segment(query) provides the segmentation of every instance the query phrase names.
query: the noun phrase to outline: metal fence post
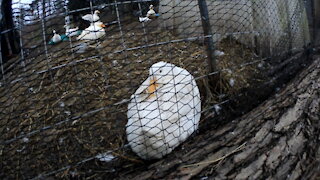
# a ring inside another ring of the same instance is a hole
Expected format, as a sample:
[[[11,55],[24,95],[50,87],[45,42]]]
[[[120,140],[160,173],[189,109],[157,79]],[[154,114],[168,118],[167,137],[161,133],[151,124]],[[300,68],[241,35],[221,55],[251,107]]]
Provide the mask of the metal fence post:
[[[317,46],[316,45],[316,41],[315,43],[317,36],[317,31],[316,22],[317,24],[316,15],[316,2],[315,4],[314,0],[310,0],[311,11],[312,25],[312,30],[311,35],[312,33],[311,39],[312,37],[311,42],[313,47]]]
[[[205,41],[207,48],[208,62],[209,68],[209,72],[213,72],[217,70],[216,65],[214,53],[215,49],[213,41],[213,36],[210,23],[208,8],[206,1],[207,0],[198,0],[198,4],[199,6],[202,23],[203,30],[204,32],[204,36],[206,36]]]
[[[25,13],[24,8],[23,10],[21,5],[20,7],[20,11],[19,26],[19,40],[21,60],[20,61],[22,62],[20,62],[23,67],[23,68],[25,72],[25,65],[26,67],[24,53],[23,45],[22,30],[22,26],[24,25],[24,21]]]
[[[3,69],[4,64],[2,56],[3,51],[2,53],[2,49],[1,43],[2,39],[2,34],[0,34],[0,60],[1,72],[3,83],[5,83],[5,81],[4,68]]]
[[[287,25],[288,41],[288,55],[291,55],[292,53],[293,39],[292,34],[291,21],[289,5],[288,1],[285,1],[285,9],[286,13]]]

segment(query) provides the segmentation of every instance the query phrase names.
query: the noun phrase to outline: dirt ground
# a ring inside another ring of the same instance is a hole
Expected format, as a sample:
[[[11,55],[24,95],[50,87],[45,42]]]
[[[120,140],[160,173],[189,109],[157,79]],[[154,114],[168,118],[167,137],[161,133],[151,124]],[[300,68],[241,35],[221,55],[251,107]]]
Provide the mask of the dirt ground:
[[[42,32],[39,24],[23,29],[26,33],[24,37],[26,56],[26,66],[12,65],[6,75],[5,83],[0,88],[0,123],[1,143],[0,147],[2,175],[11,178],[28,178],[54,171],[59,170],[58,177],[76,176],[95,177],[100,173],[113,175],[113,167],[121,167],[129,172],[131,168],[144,163],[126,147],[125,125],[127,121],[126,113],[127,109],[127,101],[134,92],[148,75],[148,68],[154,63],[160,61],[166,61],[185,68],[198,79],[197,83],[201,90],[203,109],[207,109],[213,105],[222,101],[248,87],[262,80],[263,63],[249,63],[261,60],[254,52],[232,38],[227,38],[221,41],[216,47],[226,55],[217,58],[218,69],[223,70],[219,75],[219,80],[215,87],[208,87],[203,78],[208,74],[207,65],[206,47],[201,40],[171,42],[169,41],[182,39],[170,30],[166,30],[159,27],[157,20],[148,24],[144,27],[133,19],[123,19],[121,32],[117,23],[107,27],[107,35],[99,41],[92,44],[93,48],[89,48],[83,53],[74,53],[75,48],[82,43],[75,40],[62,42],[56,45],[47,45],[47,53],[44,46]],[[107,165],[94,159],[97,154],[112,151],[116,159]],[[202,123],[213,112],[212,108],[202,114]],[[208,101],[206,88],[211,88],[213,97]],[[60,21],[56,19],[55,23],[48,24],[48,29],[57,25],[61,26]],[[75,168],[59,169],[77,164]],[[19,61],[19,56],[10,62]],[[147,47],[134,48],[144,45],[151,45]],[[126,48],[133,48],[129,50],[122,50]],[[183,146],[187,149],[187,143]]]

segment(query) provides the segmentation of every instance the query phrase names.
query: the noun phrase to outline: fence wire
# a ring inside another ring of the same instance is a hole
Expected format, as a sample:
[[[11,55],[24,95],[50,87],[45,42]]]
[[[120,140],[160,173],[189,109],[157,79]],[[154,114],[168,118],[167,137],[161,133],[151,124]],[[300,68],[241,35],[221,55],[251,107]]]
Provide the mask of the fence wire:
[[[286,56],[300,50],[310,42],[308,23],[304,0],[254,0],[197,1],[189,0],[137,0],[133,1],[109,0],[67,0],[36,0],[24,1],[12,1],[12,13],[15,27],[1,30],[1,39],[0,122],[0,150],[1,178],[38,179],[53,176],[60,178],[101,176],[116,177],[119,169],[123,172],[129,171],[142,160],[162,158],[176,149],[180,152],[179,146],[199,130],[205,124],[214,123],[224,105],[247,88],[252,88],[272,81],[272,77],[268,77],[266,72],[271,69],[270,59]],[[15,32],[22,52],[15,56],[8,49],[9,32]],[[105,27],[81,19],[86,14],[94,15],[96,10],[100,11],[99,20]],[[75,36],[68,37],[64,25],[68,25],[72,29],[78,27]],[[59,34],[62,40],[58,42],[53,41],[53,29]],[[151,4],[156,14],[148,15]],[[203,26],[205,18],[210,27]],[[201,1],[206,3],[206,7],[200,7]],[[208,12],[200,12],[203,8]]]

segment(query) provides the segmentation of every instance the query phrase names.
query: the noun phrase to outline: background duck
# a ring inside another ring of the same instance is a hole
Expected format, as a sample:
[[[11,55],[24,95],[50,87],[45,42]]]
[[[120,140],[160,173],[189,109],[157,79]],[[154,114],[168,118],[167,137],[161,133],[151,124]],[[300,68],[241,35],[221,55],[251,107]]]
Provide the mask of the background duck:
[[[82,16],[82,19],[86,20],[93,23],[94,22],[96,22],[100,20],[100,17],[97,15],[101,12],[99,10],[95,10],[94,13],[95,14],[89,14]]]
[[[55,32],[57,31],[53,30],[53,36],[50,41],[49,44],[55,44],[61,41],[62,39],[60,35]]]
[[[77,38],[77,40],[96,40],[104,36],[105,36],[105,26],[102,22],[98,21],[99,22],[91,23],[91,25],[89,27],[82,31],[82,32]]]
[[[155,6],[151,5],[149,7],[149,11],[147,13],[146,17],[139,17],[139,21],[142,22],[146,22],[151,21],[151,20],[156,18],[160,16],[160,15],[155,12],[154,7]]]
[[[157,159],[162,157],[169,153],[181,143],[185,141],[198,127],[201,111],[200,93],[193,76],[186,70],[169,63],[163,62],[158,62],[149,68],[149,76],[131,97],[131,101],[128,105],[128,113],[127,111],[128,122],[126,128],[127,137],[129,144],[134,152],[144,159]]]
[[[65,30],[66,28],[66,34],[65,32],[66,36],[70,37],[74,36],[79,35],[79,30],[78,32],[79,28],[78,27],[70,29],[70,26],[68,25],[64,25]]]
[[[151,21],[151,19],[147,17],[139,17],[139,21],[142,22],[146,22]]]
[[[151,19],[153,19],[157,17],[157,15],[154,9],[154,6],[152,5],[149,6],[149,11],[147,13],[147,17]]]

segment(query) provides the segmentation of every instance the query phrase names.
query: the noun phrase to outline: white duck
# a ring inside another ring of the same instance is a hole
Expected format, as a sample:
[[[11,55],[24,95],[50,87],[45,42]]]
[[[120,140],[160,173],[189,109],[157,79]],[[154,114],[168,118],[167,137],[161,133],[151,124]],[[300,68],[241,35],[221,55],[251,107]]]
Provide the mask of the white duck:
[[[89,27],[82,31],[82,32],[77,38],[77,40],[96,40],[102,37],[106,34],[105,31],[105,26],[102,22],[98,21],[99,22],[91,23],[91,25]]]
[[[82,19],[92,22],[95,22],[100,20],[100,17],[97,15],[101,12],[99,10],[95,10],[94,13],[95,14],[89,14],[82,16]]]
[[[64,27],[66,30],[66,36],[70,37],[78,35],[78,32],[79,28],[78,27],[70,29],[70,26],[68,25],[64,25]]]
[[[151,19],[156,18],[156,12],[154,10],[154,6],[152,5],[149,6],[149,11],[147,13],[147,17]]]
[[[53,30],[53,34],[54,34],[51,40],[53,43],[57,43],[61,41],[62,39],[60,35],[55,32],[57,31]]]
[[[136,91],[131,97],[131,101],[128,105],[128,113],[127,111],[128,122],[126,128],[127,137],[129,144],[134,152],[144,159],[154,159],[161,158],[169,153],[181,143],[185,141],[198,127],[201,113],[201,103],[199,90],[193,76],[186,70],[169,63],[163,62],[159,62],[153,65],[152,65],[149,71],[149,76]]]
[[[147,13],[146,17],[139,17],[139,21],[142,22],[146,22],[150,21],[160,15],[156,14],[155,9],[154,11],[154,6],[152,5],[149,6],[149,11]]]
[[[146,22],[151,21],[151,19],[147,17],[139,17],[139,21],[142,22]]]

